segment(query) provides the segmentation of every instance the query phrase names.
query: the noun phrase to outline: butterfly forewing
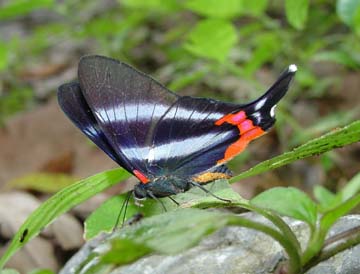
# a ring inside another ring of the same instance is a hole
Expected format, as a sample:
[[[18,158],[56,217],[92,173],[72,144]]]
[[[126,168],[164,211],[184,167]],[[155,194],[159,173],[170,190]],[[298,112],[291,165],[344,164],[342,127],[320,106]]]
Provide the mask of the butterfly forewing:
[[[65,84],[59,87],[58,96],[59,105],[66,114],[79,129],[90,139],[106,153],[115,161],[120,165],[127,169],[127,170],[132,171],[131,166],[127,165],[123,160],[114,150],[103,133],[82,94],[79,83],[73,82],[74,83]]]
[[[97,121],[112,147],[127,163],[131,163],[133,168],[151,177],[155,174],[148,168],[146,160],[147,160],[152,142],[152,137],[157,124],[160,119],[177,100],[178,96],[170,92],[156,81],[123,63],[111,59],[98,56],[90,56],[82,59],[79,65],[79,81],[85,97]]]

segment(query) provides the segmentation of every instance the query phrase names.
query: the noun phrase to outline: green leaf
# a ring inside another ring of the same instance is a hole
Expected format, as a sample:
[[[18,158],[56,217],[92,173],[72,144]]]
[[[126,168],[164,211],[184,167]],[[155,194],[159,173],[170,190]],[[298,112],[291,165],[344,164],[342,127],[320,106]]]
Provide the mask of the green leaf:
[[[7,44],[0,40],[0,71],[1,71],[5,70],[8,66],[9,61],[11,52],[11,49]]]
[[[34,270],[33,270],[27,274],[54,274],[54,272],[48,269],[36,269]]]
[[[18,271],[14,269],[8,269],[10,268],[6,269],[0,270],[0,274],[19,274],[19,273]]]
[[[336,207],[340,206],[344,202],[350,199],[360,191],[360,173],[359,173],[351,179],[336,195],[330,192],[326,189],[318,185],[314,190],[314,194],[316,198],[320,203],[321,212],[330,212]]]
[[[13,180],[7,183],[5,187],[7,188],[24,189],[28,189],[46,193],[54,193],[76,182],[75,178],[66,174],[44,173],[33,173]]]
[[[338,195],[341,199],[341,201],[345,201],[349,199],[359,192],[360,190],[360,172],[352,178],[342,189],[338,194]]]
[[[307,263],[319,253],[322,248],[327,234],[329,230],[336,221],[343,216],[349,212],[358,205],[360,204],[360,193],[345,202],[341,204],[337,207],[330,210],[321,217],[319,227],[311,236],[307,246],[302,256],[302,260],[303,264]]]
[[[291,187],[287,188],[283,187],[276,187],[261,193],[249,201],[251,205],[252,204],[262,208],[274,210],[282,215],[288,216],[305,222],[307,223],[314,229],[316,225],[317,217],[317,207],[315,203],[303,192],[295,188]]]
[[[142,220],[142,222],[130,227],[126,227],[111,237],[115,237],[113,245],[114,249],[109,251],[104,248],[105,255],[101,250],[94,257],[94,262],[98,261],[98,256],[106,257],[106,262],[120,265],[125,264],[130,258],[124,259],[124,256],[129,257],[134,260],[150,252],[154,252],[162,254],[175,254],[191,247],[195,245],[206,236],[228,225],[233,225],[247,227],[261,231],[272,237],[281,243],[294,261],[299,262],[300,258],[295,247],[277,230],[263,224],[235,215],[218,212],[193,209],[180,209],[173,212],[169,212]],[[89,269],[93,265],[90,261],[88,265],[83,265],[83,268]],[[131,244],[128,252],[126,244]],[[115,248],[119,242],[120,248]],[[98,264],[98,267],[105,266]],[[124,243],[124,239],[129,240]]]
[[[303,29],[306,23],[308,15],[309,5],[309,0],[285,0],[285,8],[286,16],[288,21],[294,28],[299,29]]]
[[[82,180],[62,190],[54,195],[46,201],[30,215],[20,228],[13,238],[11,243],[6,251],[0,260],[0,270],[14,253],[19,249],[27,242],[34,237],[57,217],[66,212],[70,209],[105,189],[129,177],[129,173],[122,169],[115,169],[109,171],[103,172]]]
[[[201,68],[201,70],[189,72],[190,73],[185,73],[181,75],[172,81],[167,87],[171,90],[180,90],[185,87],[190,85],[199,80],[204,78],[204,77],[209,71],[210,70],[206,67],[207,68]]]
[[[193,54],[197,56],[211,59],[215,60],[219,62],[224,62],[228,56],[230,51],[235,45],[238,39],[236,31],[233,25],[229,22],[224,20],[218,19],[206,19],[198,22],[194,29],[190,32],[185,43],[184,47]]]
[[[106,254],[102,256],[102,262],[107,263],[128,264],[135,261],[139,258],[144,256],[150,253],[154,250],[148,247],[143,243],[139,243],[134,240],[130,239],[116,239],[111,242],[111,249]]]
[[[243,199],[240,195],[231,188],[227,180],[223,179],[221,180],[217,180],[209,184],[202,186],[212,194],[205,193],[205,191],[197,187],[193,187],[188,191],[184,193],[180,193],[173,197],[180,205],[179,207],[169,199],[165,198],[161,199],[162,203],[166,207],[167,211],[175,210],[179,208],[203,208],[201,209],[209,208],[220,207],[243,204],[247,204],[247,200]],[[163,213],[164,211],[160,203],[152,199],[144,200],[143,206],[139,211],[145,216],[151,216],[157,214]],[[212,195],[231,201],[230,203],[219,199]],[[131,204],[131,200],[129,204]]]
[[[359,37],[360,35],[360,5],[357,9],[353,18],[353,28],[355,32]]]
[[[161,199],[161,201],[169,213],[179,208],[204,208],[234,205],[244,205],[248,203],[248,201],[244,199],[236,192],[232,190],[227,180],[218,180],[205,186],[203,186],[215,195],[224,199],[230,200],[231,204],[216,198],[195,187],[184,193],[178,194],[174,198],[180,205],[179,207],[168,198]],[[85,239],[90,239],[102,232],[108,232],[112,231],[119,216],[120,210],[126,199],[127,193],[110,198],[105,202],[90,215],[85,222]],[[148,199],[143,202],[141,207],[135,204],[133,199],[129,200],[125,221],[140,212],[145,217],[164,213],[164,209],[160,203],[152,199]],[[120,221],[119,225],[121,225],[123,216],[120,216]]]
[[[238,0],[225,0],[221,1],[215,0],[187,0],[184,4],[184,6],[194,12],[204,16],[211,17],[221,18],[225,19],[234,17],[240,15],[243,10],[243,5],[244,1]]]
[[[208,208],[221,207],[235,205],[248,204],[248,200],[243,198],[236,192],[231,188],[227,180],[217,180],[212,183],[205,186],[208,191],[217,196],[223,199],[229,200],[231,203],[217,199],[217,198],[209,194],[204,193],[204,191],[196,187],[194,187],[186,193],[177,195],[177,201],[181,203],[181,207],[186,208],[190,207],[195,208]]]
[[[26,0],[11,0],[13,1],[8,1],[6,2],[7,4],[1,6],[0,9],[0,20],[9,19],[19,16],[22,16],[27,14],[37,9],[44,8],[48,8],[52,6],[53,4],[53,0],[34,0],[30,1]]]
[[[347,145],[360,141],[360,121],[355,121],[349,125],[332,131],[318,138],[316,138],[296,148],[291,151],[285,153],[263,162],[236,176],[229,180],[231,184],[245,178],[259,174],[282,166],[288,164],[297,160],[316,155],[318,155],[327,151]]]
[[[222,218],[223,214],[216,212],[211,212],[194,209],[184,209],[159,215],[144,219],[139,225],[125,228],[121,231],[120,238],[124,237],[131,242],[130,258],[133,260],[143,255],[142,247],[146,252],[155,251],[165,254],[175,254],[188,248],[196,244],[205,236],[225,226],[227,222],[227,218]],[[128,259],[124,254],[128,252],[127,248],[122,240],[114,240],[114,248],[120,243],[122,254],[117,253],[117,256],[113,255],[111,250],[106,253],[103,258],[106,258],[106,261],[120,265],[125,264]],[[137,249],[134,247],[140,247]]]
[[[123,5],[131,8],[148,10],[149,11],[170,12],[178,10],[180,6],[176,0],[165,0],[167,1],[161,0],[149,0],[145,1],[141,0],[118,0],[119,3]]]
[[[265,11],[268,5],[268,0],[255,0],[251,1],[245,0],[246,1],[242,1],[243,7],[243,12],[250,15],[254,16],[258,16],[262,15]]]
[[[338,219],[343,216],[349,212],[354,208],[360,204],[360,194],[359,194],[355,196],[354,196],[341,204],[337,207],[328,212],[322,216],[320,223],[321,230],[322,230],[324,235]]]
[[[343,22],[349,26],[353,26],[357,14],[360,9],[360,1],[358,0],[339,0],[337,1],[336,10],[339,17]]]
[[[104,232],[111,232],[114,228],[122,207],[124,204],[129,193],[124,193],[124,194],[111,197],[101,205],[93,212],[90,215],[85,222],[85,230],[84,234],[86,240],[96,237],[99,233]],[[132,216],[138,212],[140,208],[132,202],[128,204],[126,212],[126,219]],[[117,225],[121,225],[123,214],[118,221],[121,222]],[[121,213],[124,214],[124,212]]]
[[[319,208],[321,212],[325,212],[336,206],[337,200],[336,195],[328,190],[322,186],[318,186],[320,185],[314,187],[314,195],[317,200],[319,203]]]
[[[318,81],[317,77],[316,77],[312,71],[306,68],[302,68],[296,72],[296,82],[300,84],[302,88],[303,87],[306,88],[314,86]]]
[[[248,62],[244,68],[244,70],[247,75],[251,75],[261,67],[266,62],[274,59],[277,54],[281,49],[279,46],[279,40],[280,38],[277,33],[271,32],[265,32],[257,35],[254,40],[255,47],[256,47],[249,62]]]
[[[349,123],[355,119],[360,113],[360,108],[358,107],[357,109],[355,108],[345,111],[336,111],[323,117],[317,119],[312,125],[300,130],[293,139],[291,143],[298,143],[313,137],[317,136],[322,133],[330,130],[340,125],[345,125]]]
[[[339,50],[333,51],[322,51],[318,53],[313,56],[313,60],[318,61],[330,61],[339,64],[343,65],[350,68],[359,68],[360,64],[350,55],[346,52]]]

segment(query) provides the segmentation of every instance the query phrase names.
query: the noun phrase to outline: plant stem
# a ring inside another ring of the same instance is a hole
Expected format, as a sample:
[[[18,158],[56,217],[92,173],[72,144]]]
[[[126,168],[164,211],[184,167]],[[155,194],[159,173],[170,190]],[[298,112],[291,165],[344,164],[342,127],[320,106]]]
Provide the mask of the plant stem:
[[[323,261],[328,259],[333,256],[339,253],[360,243],[360,226],[353,228],[342,233],[340,233],[330,238],[325,242],[327,242],[325,246],[318,256],[314,257],[305,265],[304,264],[303,273],[304,273],[311,268]]]
[[[301,247],[299,242],[295,235],[291,229],[285,221],[275,213],[268,210],[265,210],[261,208],[257,207],[253,205],[241,205],[242,207],[258,213],[266,218],[270,221],[276,226],[277,226],[287,239],[291,241],[291,243],[298,254],[299,258],[301,253]]]
[[[339,218],[347,213],[356,206],[360,203],[360,194],[358,194],[344,202],[337,207],[326,213],[321,217],[319,225],[313,234],[310,239],[307,247],[302,258],[302,265],[306,265],[312,258],[318,254],[323,247],[325,240],[328,231],[331,227]]]
[[[281,244],[285,250],[289,257],[289,270],[288,274],[293,274],[300,273],[301,269],[301,259],[295,247],[294,249],[293,243],[278,231],[268,226],[258,222],[255,222],[245,218],[237,216],[228,216],[228,225],[233,225],[245,227],[260,231],[270,236]]]
[[[307,244],[307,247],[302,256],[302,265],[306,265],[321,249],[325,240],[325,239],[327,232],[318,228],[319,229],[315,229],[315,231],[311,233],[310,238]]]

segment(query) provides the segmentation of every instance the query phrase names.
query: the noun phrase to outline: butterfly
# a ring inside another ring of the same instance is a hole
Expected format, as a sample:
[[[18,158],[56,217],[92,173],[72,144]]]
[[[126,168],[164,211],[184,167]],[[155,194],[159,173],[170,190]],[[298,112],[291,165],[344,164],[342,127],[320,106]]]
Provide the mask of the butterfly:
[[[80,58],[78,70],[78,81],[61,85],[58,90],[58,100],[62,109],[68,117],[78,128],[113,160],[140,180],[134,188],[133,194],[136,199],[169,197],[188,190],[194,186],[201,187],[205,184],[217,179],[230,178],[233,174],[224,164],[245,149],[249,142],[265,134],[275,124],[275,108],[280,99],[284,96],[297,69],[295,65],[290,65],[264,95],[249,103],[243,104],[229,103],[207,98],[199,98],[188,96],[180,96],[172,92],[151,77],[122,62],[104,56],[93,55]]]

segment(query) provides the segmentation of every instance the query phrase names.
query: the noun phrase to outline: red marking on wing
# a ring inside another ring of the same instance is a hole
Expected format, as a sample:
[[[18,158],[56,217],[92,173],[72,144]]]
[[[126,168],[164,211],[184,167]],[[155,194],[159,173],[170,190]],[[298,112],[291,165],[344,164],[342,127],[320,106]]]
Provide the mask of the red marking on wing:
[[[236,125],[240,123],[245,120],[246,120],[246,115],[244,111],[240,111],[240,112],[233,114],[231,114],[231,113],[224,116],[215,122],[216,123],[214,124],[219,126],[225,122],[227,122],[231,124]]]
[[[139,171],[137,170],[133,170],[134,175],[141,181],[141,183],[145,184],[149,182],[149,179],[143,174]]]
[[[265,134],[265,131],[258,126],[254,126],[252,120],[248,119],[244,110],[234,114],[228,114],[224,116],[215,122],[215,125],[220,125],[226,122],[230,124],[235,125],[238,127],[240,134],[240,138],[229,146],[225,151],[224,158],[217,161],[218,164],[220,164],[228,161],[235,156],[243,151],[249,143],[251,141]]]

